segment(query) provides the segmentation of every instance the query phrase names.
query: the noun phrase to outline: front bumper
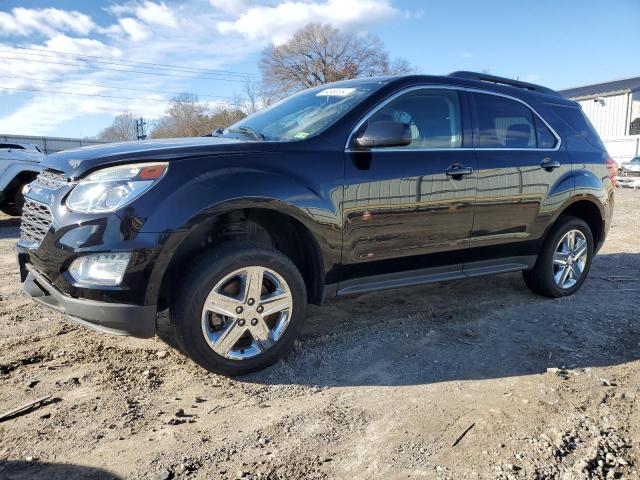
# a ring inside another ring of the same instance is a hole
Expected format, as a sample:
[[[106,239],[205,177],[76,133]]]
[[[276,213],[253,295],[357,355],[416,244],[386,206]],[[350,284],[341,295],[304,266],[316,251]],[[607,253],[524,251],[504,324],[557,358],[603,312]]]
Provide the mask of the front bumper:
[[[21,262],[20,268],[22,274],[27,276],[24,282],[24,290],[36,301],[65,315],[71,320],[102,332],[119,335],[129,335],[142,338],[149,338],[154,336],[156,332],[156,306],[146,306],[104,302],[70,297],[62,293],[30,265]]]
[[[640,176],[617,176],[617,184],[623,187],[636,188],[640,188]]]

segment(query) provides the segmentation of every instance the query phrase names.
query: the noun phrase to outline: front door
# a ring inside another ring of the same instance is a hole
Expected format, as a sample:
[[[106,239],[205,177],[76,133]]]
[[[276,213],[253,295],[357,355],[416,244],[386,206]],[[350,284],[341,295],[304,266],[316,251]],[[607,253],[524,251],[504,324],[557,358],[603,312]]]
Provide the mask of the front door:
[[[412,143],[405,147],[375,148],[365,151],[346,150],[346,158],[343,212],[345,225],[341,282],[369,276],[451,265],[463,262],[461,252],[469,248],[476,191],[476,158],[471,147],[470,122],[466,105],[466,92],[457,90],[422,87],[409,89],[382,103],[360,126],[357,131],[369,122],[392,120],[410,124],[412,132]]]

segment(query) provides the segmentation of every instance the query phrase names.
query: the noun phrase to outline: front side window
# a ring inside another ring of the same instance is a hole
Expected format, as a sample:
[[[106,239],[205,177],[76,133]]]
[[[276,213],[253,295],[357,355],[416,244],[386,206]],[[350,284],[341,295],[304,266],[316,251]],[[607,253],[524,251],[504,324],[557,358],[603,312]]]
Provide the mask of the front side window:
[[[458,93],[453,90],[422,89],[408,92],[391,101],[376,112],[368,119],[368,123],[380,121],[395,121],[409,124],[412,132],[412,141],[410,145],[399,148],[410,149],[439,148],[458,148],[462,146],[462,134],[460,102]]]
[[[476,146],[480,148],[537,148],[537,141],[533,112],[523,104],[511,99],[495,95],[475,93],[474,97],[476,122]]]
[[[260,140],[289,141],[303,140],[319,133],[333,124],[345,114],[370,95],[383,86],[383,82],[362,81],[331,85],[309,89],[284,99],[262,110],[255,113],[224,130],[221,135],[226,137],[239,138],[249,137]]]

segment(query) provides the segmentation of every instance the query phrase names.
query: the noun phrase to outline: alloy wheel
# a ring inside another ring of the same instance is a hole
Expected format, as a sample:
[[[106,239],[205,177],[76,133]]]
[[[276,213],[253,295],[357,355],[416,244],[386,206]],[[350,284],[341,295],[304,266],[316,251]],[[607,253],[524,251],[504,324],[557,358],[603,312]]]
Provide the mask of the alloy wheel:
[[[580,230],[572,229],[563,236],[558,243],[555,250],[553,260],[553,270],[554,280],[557,286],[562,289],[567,289],[571,288],[579,281],[582,276],[587,263],[588,255],[588,244],[585,236]]]
[[[202,313],[202,331],[209,346],[218,354],[228,359],[242,360],[260,355],[273,346],[284,334],[292,314],[293,304],[291,292],[287,283],[277,272],[265,267],[252,266],[239,269],[226,276],[215,285],[205,301]]]

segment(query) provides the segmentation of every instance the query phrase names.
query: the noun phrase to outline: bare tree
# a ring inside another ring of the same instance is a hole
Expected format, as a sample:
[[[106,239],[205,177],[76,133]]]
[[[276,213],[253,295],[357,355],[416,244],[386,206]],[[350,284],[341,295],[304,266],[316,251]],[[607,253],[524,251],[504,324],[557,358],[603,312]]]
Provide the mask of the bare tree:
[[[218,105],[213,109],[206,103],[200,102],[197,96],[189,93],[184,93],[172,99],[166,110],[164,117],[157,121],[150,134],[150,138],[194,137],[206,135],[218,128],[225,128],[242,118],[246,115],[236,107],[222,104]]]
[[[260,67],[265,90],[276,97],[282,97],[299,90],[335,81],[381,75],[409,73],[413,70],[406,60],[391,61],[382,41],[372,34],[363,35],[341,31],[329,25],[312,23],[296,32],[289,41],[281,45],[271,45],[263,51]]]
[[[251,79],[247,79],[245,82],[244,87],[245,106],[244,110],[248,115],[256,112],[262,107],[261,103],[261,93],[259,84],[255,81]]]
[[[111,125],[98,133],[97,138],[104,141],[120,141],[135,140],[137,139],[136,126],[136,120],[133,114],[129,112],[125,112],[121,114],[116,115]]]

